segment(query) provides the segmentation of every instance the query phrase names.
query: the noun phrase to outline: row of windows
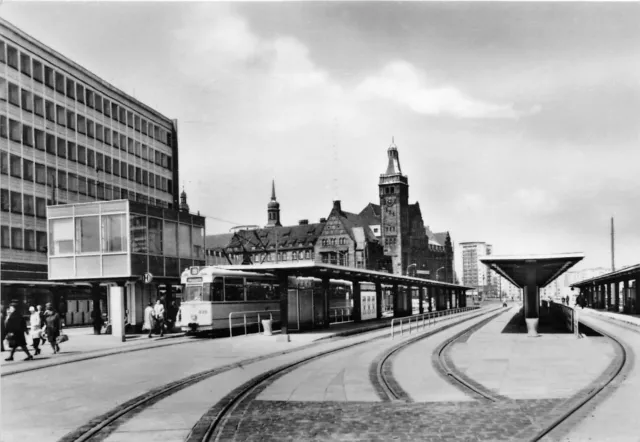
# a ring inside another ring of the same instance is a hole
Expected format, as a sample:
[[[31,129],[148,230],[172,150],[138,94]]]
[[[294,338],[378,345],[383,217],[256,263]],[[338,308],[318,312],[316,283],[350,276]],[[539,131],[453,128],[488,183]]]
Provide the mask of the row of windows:
[[[328,245],[335,246],[336,244],[336,238],[332,238],[328,239],[322,239],[321,243],[323,247],[324,246],[330,246]],[[346,238],[339,238],[339,240],[337,241],[339,245],[345,245],[348,243],[347,242]]]
[[[59,105],[55,106],[54,103],[22,89],[22,99],[19,98],[18,86],[8,82],[8,92],[9,102],[21,108],[26,111],[31,112],[61,126],[82,134],[145,160],[170,170],[172,169],[172,157],[134,139],[121,134],[72,111],[68,110]],[[14,141],[19,142],[20,127],[21,123],[10,120],[10,133],[15,134],[16,138],[10,138]],[[0,101],[4,100],[4,88],[2,84],[5,80],[0,77]],[[7,121],[5,116],[2,117],[3,133],[7,133]]]
[[[347,252],[321,252],[321,262],[325,263],[344,266],[349,266],[349,257]]]
[[[67,152],[81,163],[89,166],[140,184],[166,192],[171,192],[173,182],[171,180],[118,160],[99,153],[95,154],[90,148],[85,150],[83,146],[78,146],[77,158],[74,143],[67,143],[62,139],[58,138],[58,143],[53,140],[50,147],[47,137],[47,152],[66,158]],[[92,196],[97,196],[90,193],[95,186],[96,180],[88,178],[60,169],[56,172],[55,167],[47,166],[1,150],[0,155],[0,173],[9,174],[14,177],[29,181],[56,187],[64,190],[75,191]],[[78,185],[73,185],[76,181]]]
[[[36,251],[43,253],[47,253],[47,237],[46,232],[40,231],[35,231],[31,229],[25,229],[18,227],[11,228],[8,226],[3,225],[0,229],[1,233],[1,247],[19,250]]]
[[[0,62],[5,63],[27,76],[32,78],[37,82],[42,83],[51,89],[91,108],[117,122],[124,124],[133,129],[171,147],[173,141],[171,133],[136,114],[132,111],[128,110],[96,92],[46,65],[37,59],[33,59],[27,54],[6,43],[6,54],[5,50],[5,42],[0,41]]]
[[[385,245],[393,245],[397,244],[397,237],[385,237]]]
[[[24,194],[6,189],[0,189],[1,211],[8,212],[41,218],[46,218],[46,206],[52,204],[52,200],[47,200],[41,197],[35,197],[29,194]],[[98,199],[106,200],[117,199],[128,199],[131,201],[167,208],[171,208],[171,204],[161,200],[148,197],[144,195],[113,186],[99,184],[91,193],[94,197],[97,192]],[[57,204],[66,204],[62,201],[58,201]]]

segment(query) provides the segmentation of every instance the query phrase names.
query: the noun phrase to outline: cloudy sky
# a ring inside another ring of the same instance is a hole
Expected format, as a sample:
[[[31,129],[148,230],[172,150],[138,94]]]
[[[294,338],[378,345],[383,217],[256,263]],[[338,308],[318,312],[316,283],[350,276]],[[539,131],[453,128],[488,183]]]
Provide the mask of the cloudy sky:
[[[587,257],[577,268],[610,266],[610,216],[616,217],[616,266],[640,263],[640,4],[636,3],[198,3],[60,3],[29,5],[4,2],[0,8],[3,17],[116,86],[179,122],[180,174],[192,208],[208,216],[207,233],[227,232],[234,224],[266,224],[271,182],[275,177],[282,222],[294,225],[300,219],[315,221],[329,214],[334,198],[342,200],[342,209],[357,213],[369,202],[377,202],[377,182],[387,163],[386,150],[394,136],[404,173],[409,177],[411,202],[419,201],[425,222],[435,231],[449,230],[455,242],[485,241],[494,245],[494,254],[584,252]]]

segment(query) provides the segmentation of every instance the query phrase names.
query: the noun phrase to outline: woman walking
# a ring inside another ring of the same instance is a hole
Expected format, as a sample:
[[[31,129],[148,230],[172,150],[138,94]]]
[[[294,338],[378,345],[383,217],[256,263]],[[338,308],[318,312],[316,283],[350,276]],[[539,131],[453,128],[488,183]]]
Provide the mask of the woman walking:
[[[39,347],[42,334],[42,328],[43,324],[41,315],[32,305],[29,309],[31,314],[30,317],[30,337],[32,338],[35,355],[39,355],[41,351]]]
[[[155,313],[151,302],[149,302],[144,312],[144,319],[143,330],[148,330],[149,332],[148,338],[151,338],[155,326],[154,321],[154,317]]]
[[[54,354],[58,353],[60,351],[57,339],[61,332],[61,321],[60,316],[53,308],[51,303],[46,303],[45,320],[45,333],[50,344],[53,350]]]
[[[7,340],[9,341],[11,348],[11,352],[9,357],[4,360],[7,361],[13,361],[13,357],[17,347],[21,347],[23,351],[27,354],[27,358],[24,360],[32,360],[33,358],[27,347],[26,338],[27,329],[26,322],[22,316],[17,310],[15,304],[11,304],[8,311],[9,313],[6,323]]]

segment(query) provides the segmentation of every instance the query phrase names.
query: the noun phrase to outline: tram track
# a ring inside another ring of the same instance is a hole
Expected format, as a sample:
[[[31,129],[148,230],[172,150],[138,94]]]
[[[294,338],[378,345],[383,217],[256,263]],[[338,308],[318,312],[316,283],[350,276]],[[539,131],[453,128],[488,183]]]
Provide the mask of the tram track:
[[[393,376],[392,371],[392,365],[393,357],[401,350],[419,341],[434,335],[436,331],[432,331],[402,342],[394,346],[381,354],[370,366],[370,379],[377,391],[381,400],[386,401],[397,401],[412,402],[410,395],[400,386]],[[463,330],[438,347],[442,349],[437,353],[440,355],[446,346],[456,340],[463,335],[476,330],[507,310],[500,308],[497,314],[493,310],[482,314],[491,314],[491,316],[472,326]],[[440,372],[444,371],[448,374],[455,376],[454,370],[445,365],[444,361],[441,357],[441,366],[435,369]],[[440,328],[437,332],[443,331],[466,321],[459,321]],[[480,315],[476,315],[466,320],[470,320],[476,318]],[[472,386],[468,385],[467,388],[476,391]],[[486,396],[482,393],[478,392],[482,396]]]
[[[203,371],[153,389],[128,401],[109,411],[92,419],[84,425],[68,433],[59,440],[59,442],[93,442],[105,440],[124,423],[151,406],[160,401],[198,383],[238,368],[242,368],[251,364],[306,350],[326,343],[328,341],[324,340],[319,342],[315,342],[292,349],[247,359],[242,361]],[[339,351],[390,337],[392,333],[386,333],[369,339],[365,339],[323,352],[277,368],[255,378],[230,393],[232,397],[238,396],[238,391],[244,391],[280,373],[284,374],[285,369],[291,370],[301,365]],[[234,402],[225,398],[216,405],[228,402],[230,406]],[[361,336],[368,334],[373,332],[365,332]],[[487,313],[483,312],[471,317]],[[187,440],[192,440],[191,434]]]
[[[229,424],[233,415],[237,414],[242,408],[242,415],[260,391],[265,389],[270,384],[301,366],[336,353],[341,352],[360,345],[372,342],[372,341],[354,343],[338,348],[326,351],[277,367],[251,379],[235,389],[218,402],[203,415],[193,428],[186,440],[188,442],[205,442],[226,440],[232,436],[225,431],[234,431],[235,427]],[[407,345],[420,339],[426,338],[451,327],[488,313],[483,312],[459,320],[408,340]],[[377,367],[379,363],[375,362],[370,367]],[[390,334],[375,339],[388,338]],[[391,395],[399,390],[391,389]],[[395,347],[404,346],[404,342]]]
[[[615,345],[621,356],[606,371],[607,375],[594,385],[591,385],[579,392],[567,401],[564,407],[564,411],[557,417],[537,431],[532,437],[522,438],[531,442],[537,442],[552,437],[557,430],[564,426],[577,414],[586,406],[606,397],[618,388],[617,381],[626,378],[633,368],[633,364],[634,354],[633,349],[621,340],[592,323],[588,323],[590,328],[611,340]],[[640,334],[640,330],[620,324],[614,320],[607,320],[600,317],[595,318],[606,323]]]

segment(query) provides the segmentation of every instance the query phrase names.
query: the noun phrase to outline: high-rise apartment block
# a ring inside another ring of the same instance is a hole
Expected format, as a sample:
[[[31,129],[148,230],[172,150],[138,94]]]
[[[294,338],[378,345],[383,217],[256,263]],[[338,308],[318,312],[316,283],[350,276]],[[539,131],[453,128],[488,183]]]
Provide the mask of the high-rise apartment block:
[[[466,286],[477,288],[483,295],[496,297],[500,295],[499,279],[497,274],[478,260],[482,257],[487,256],[492,254],[492,245],[482,242],[464,242],[459,244],[462,248],[463,266],[463,277],[462,284]]]

